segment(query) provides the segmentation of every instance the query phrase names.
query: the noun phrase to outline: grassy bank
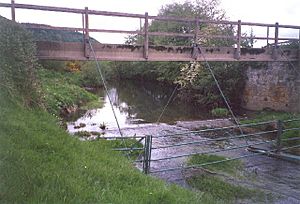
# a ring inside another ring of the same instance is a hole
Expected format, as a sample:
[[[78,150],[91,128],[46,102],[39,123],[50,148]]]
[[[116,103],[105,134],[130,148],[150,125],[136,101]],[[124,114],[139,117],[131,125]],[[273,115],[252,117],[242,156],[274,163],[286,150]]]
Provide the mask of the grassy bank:
[[[0,122],[0,156],[1,160],[0,171],[0,193],[0,203],[59,203],[63,202],[70,203],[186,203],[198,203],[200,198],[196,194],[174,186],[170,186],[162,182],[143,175],[136,169],[123,157],[111,151],[112,142],[102,140],[94,142],[83,142],[71,137],[64,131],[57,127],[57,120],[53,117],[43,111],[35,109],[28,110],[17,104],[1,91],[0,94],[0,117],[3,118]]]
[[[46,69],[38,69],[38,75],[40,79],[44,99],[48,112],[58,115],[60,110],[65,109],[71,107],[76,107],[86,105],[91,108],[92,106],[96,106],[100,107],[104,103],[99,100],[97,96],[87,91],[81,87],[78,78],[79,78],[77,73],[72,73],[64,71],[65,72],[60,72],[52,70]]]

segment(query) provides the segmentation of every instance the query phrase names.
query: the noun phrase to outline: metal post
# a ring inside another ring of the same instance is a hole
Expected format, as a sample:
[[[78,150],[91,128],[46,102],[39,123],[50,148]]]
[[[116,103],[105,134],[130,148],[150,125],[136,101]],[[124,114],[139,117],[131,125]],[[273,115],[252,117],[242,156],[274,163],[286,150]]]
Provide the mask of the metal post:
[[[13,0],[11,0],[11,13],[12,21],[16,22],[14,21],[16,21],[15,18],[15,1]]]
[[[275,38],[274,43],[273,54],[273,58],[275,61],[278,57],[278,43],[279,29],[279,25],[277,21],[275,24]]]
[[[281,138],[283,130],[283,124],[281,120],[278,120],[277,123],[277,137],[276,152],[278,153],[280,152],[282,147],[282,143]]]
[[[151,135],[147,135],[145,139],[144,152],[143,168],[143,172],[146,174],[149,174],[150,172],[151,153],[152,145],[152,137]]]
[[[84,37],[85,37],[84,44],[84,54],[86,58],[89,58],[90,54],[89,45],[89,26],[88,11],[88,7],[85,7],[85,30],[84,28],[85,32]]]
[[[144,37],[144,57],[147,61],[148,60],[149,50],[148,52],[149,46],[149,41],[148,28],[149,24],[148,23],[148,12],[146,12],[145,15],[144,31],[145,32]]]
[[[236,55],[235,57],[238,61],[240,59],[241,51],[241,20],[238,20],[237,36],[237,44]]]

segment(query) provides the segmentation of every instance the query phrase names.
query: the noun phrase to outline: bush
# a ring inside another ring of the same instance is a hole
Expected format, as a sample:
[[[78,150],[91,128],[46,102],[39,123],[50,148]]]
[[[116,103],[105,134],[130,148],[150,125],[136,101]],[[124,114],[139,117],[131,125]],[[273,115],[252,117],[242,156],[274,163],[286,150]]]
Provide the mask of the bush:
[[[20,98],[22,103],[28,107],[39,105],[37,106],[42,106],[42,101],[40,95],[40,89],[39,84],[36,78],[36,70],[40,67],[37,61],[36,54],[36,49],[34,43],[33,43],[31,34],[24,29],[18,24],[10,21],[0,16],[0,82],[0,86],[4,87],[8,91],[10,96],[16,97]]]
[[[227,109],[223,108],[215,108],[211,110],[211,114],[216,117],[223,117],[228,115],[229,113],[229,111]]]

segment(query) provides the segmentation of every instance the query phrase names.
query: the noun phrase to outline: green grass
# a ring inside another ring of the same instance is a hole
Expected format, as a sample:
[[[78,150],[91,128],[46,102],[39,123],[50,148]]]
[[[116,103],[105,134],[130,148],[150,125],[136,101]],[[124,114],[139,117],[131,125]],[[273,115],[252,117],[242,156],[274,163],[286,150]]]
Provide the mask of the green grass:
[[[262,193],[255,190],[251,190],[244,187],[239,186],[228,183],[217,177],[213,176],[203,175],[199,175],[201,176],[195,176],[187,180],[188,184],[197,189],[212,196],[213,197],[217,200],[221,201],[223,203],[238,203],[237,200],[245,199],[249,199],[259,197],[259,199],[262,195]]]
[[[241,161],[237,160],[233,160],[225,162],[211,165],[204,166],[204,168],[217,173],[216,175],[206,174],[204,173],[200,175],[194,175],[188,178],[187,181],[190,186],[205,193],[210,195],[214,198],[225,203],[232,203],[237,201],[237,199],[249,199],[254,196],[256,199],[262,197],[263,193],[255,190],[249,189],[245,187],[235,185],[227,182],[222,178],[217,176],[220,174],[226,174],[235,177],[239,175],[239,171],[243,171],[243,165]],[[215,155],[192,155],[188,161],[188,165],[194,165],[225,160],[226,160],[226,157]]]
[[[225,108],[215,108],[211,110],[211,114],[216,117],[224,117],[228,115],[229,113],[229,111]]]
[[[27,110],[7,99],[7,97],[0,92],[0,115],[2,119],[0,122],[0,181],[0,203],[121,203],[195,203],[208,202],[211,198],[163,182],[148,176],[143,175],[140,171],[133,167],[127,159],[111,149],[114,145],[111,141],[100,140],[91,142],[82,142],[75,138],[71,137],[63,130],[57,127],[57,122],[56,118],[40,110]]]
[[[103,102],[99,100],[97,96],[87,91],[79,86],[77,79],[77,74],[75,73],[60,72],[44,69],[40,69],[38,73],[42,84],[42,90],[44,94],[44,100],[45,100],[48,112],[58,115],[60,109],[75,106],[87,104],[85,108],[96,107],[101,107],[103,104]]]
[[[241,161],[239,160],[233,160],[229,161],[205,166],[203,167],[209,170],[214,171],[220,172],[219,171],[227,173],[232,175],[233,174],[237,173],[238,170],[242,170],[243,169],[243,165]],[[226,157],[215,155],[209,155],[205,154],[203,155],[197,154],[199,155],[194,155],[190,157],[188,161],[188,165],[194,165],[206,163],[219,161],[224,160],[226,160]]]

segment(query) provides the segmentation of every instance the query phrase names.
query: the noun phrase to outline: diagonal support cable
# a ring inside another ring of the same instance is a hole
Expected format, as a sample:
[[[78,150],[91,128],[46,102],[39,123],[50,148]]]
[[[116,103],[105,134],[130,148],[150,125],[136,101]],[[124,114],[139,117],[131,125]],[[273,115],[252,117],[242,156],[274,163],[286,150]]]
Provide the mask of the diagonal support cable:
[[[225,103],[237,126],[239,130],[242,135],[244,134],[242,128],[240,126],[239,122],[232,109],[220,86],[220,85],[211,67],[202,51],[200,46],[198,46],[200,53],[204,60],[206,65],[206,67],[209,71],[214,80],[215,83]],[[247,139],[246,137],[244,138],[247,145],[249,144]]]

